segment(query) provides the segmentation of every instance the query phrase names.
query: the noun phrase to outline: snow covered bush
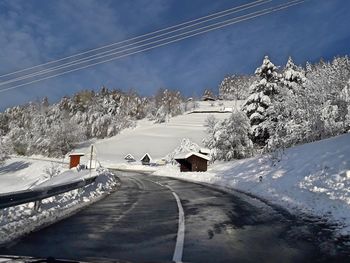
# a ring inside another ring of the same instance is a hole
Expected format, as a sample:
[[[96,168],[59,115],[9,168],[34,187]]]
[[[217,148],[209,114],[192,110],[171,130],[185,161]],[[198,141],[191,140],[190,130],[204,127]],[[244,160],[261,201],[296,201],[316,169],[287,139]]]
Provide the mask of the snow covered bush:
[[[212,150],[212,158],[215,160],[224,160],[226,161],[234,159],[239,159],[246,158],[252,156],[254,151],[253,147],[253,143],[249,137],[249,132],[251,127],[249,120],[243,112],[237,111],[233,112],[229,118],[219,122],[217,122],[209,134],[209,136],[204,140],[204,144],[210,149]]]
[[[8,147],[7,148],[5,144],[2,139],[0,135],[0,165],[3,164],[3,163],[8,157],[9,152]]]
[[[61,172],[60,165],[59,166],[56,162],[56,164],[52,162],[51,162],[50,166],[47,166],[44,171],[45,171],[46,175],[47,173],[48,178],[51,178],[58,175]]]

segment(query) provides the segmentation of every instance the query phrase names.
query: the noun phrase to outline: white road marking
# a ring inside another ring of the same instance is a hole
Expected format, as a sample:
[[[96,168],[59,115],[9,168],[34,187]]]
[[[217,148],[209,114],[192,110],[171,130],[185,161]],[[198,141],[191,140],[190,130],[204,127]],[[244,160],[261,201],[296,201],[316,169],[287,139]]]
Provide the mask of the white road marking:
[[[180,200],[178,196],[175,192],[172,192],[177,202],[179,213],[178,231],[177,236],[176,244],[175,249],[173,256],[173,261],[176,262],[180,262],[182,261],[183,249],[184,245],[185,229],[185,221],[183,208]]]
[[[179,197],[176,193],[170,186],[161,184],[161,183],[149,180],[150,181],[161,186],[166,187],[171,191],[177,203],[179,216],[178,219],[178,227],[177,238],[174,252],[172,261],[179,263],[182,262],[183,249],[184,245],[185,231],[185,220],[184,211]]]

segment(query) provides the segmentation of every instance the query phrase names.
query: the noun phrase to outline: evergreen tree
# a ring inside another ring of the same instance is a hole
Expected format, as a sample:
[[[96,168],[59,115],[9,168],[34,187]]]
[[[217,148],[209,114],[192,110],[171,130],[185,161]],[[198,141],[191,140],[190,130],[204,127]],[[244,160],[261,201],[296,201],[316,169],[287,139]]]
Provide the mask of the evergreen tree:
[[[269,137],[269,125],[271,124],[269,120],[269,113],[268,108],[271,106],[275,96],[278,94],[278,83],[280,79],[280,76],[277,72],[277,67],[271,62],[267,56],[265,56],[262,65],[256,69],[255,73],[259,79],[253,83],[250,87],[250,95],[247,100],[243,106],[243,110],[249,118],[252,129],[251,135],[253,142],[257,144],[262,146],[266,144],[266,141]]]

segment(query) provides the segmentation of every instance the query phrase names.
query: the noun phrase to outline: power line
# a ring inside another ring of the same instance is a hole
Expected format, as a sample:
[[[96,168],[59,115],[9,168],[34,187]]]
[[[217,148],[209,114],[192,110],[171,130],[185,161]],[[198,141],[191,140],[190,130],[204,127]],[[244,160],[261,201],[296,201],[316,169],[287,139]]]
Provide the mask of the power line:
[[[221,11],[221,13],[225,13],[218,16],[209,15],[211,16],[211,18],[205,19],[200,19],[204,21],[202,21],[192,24],[173,30],[147,38],[142,40],[105,51],[92,55],[78,59],[52,67],[51,67],[18,77],[8,80],[0,82],[0,86],[4,86],[4,85],[16,82],[23,80],[55,71],[61,69],[70,67],[76,65],[86,63],[86,62],[106,57],[120,53],[152,44],[157,43],[166,39],[167,38],[163,39],[143,45],[137,47],[124,50],[123,49],[127,47],[146,42],[150,40],[159,38],[159,37],[171,34],[175,32],[181,31],[187,28],[189,28],[226,16],[230,15],[234,13],[240,12],[253,7],[270,2],[272,0],[263,0],[265,1],[252,2],[247,7],[247,4],[242,6],[235,7],[233,11],[232,10],[226,11]],[[122,51],[118,52],[110,53],[118,50],[122,50]],[[172,36],[167,39],[173,38]],[[189,31],[188,34],[193,31]],[[101,56],[105,54],[105,56]]]
[[[186,25],[205,19],[219,15],[242,8],[247,7],[251,5],[266,3],[272,1],[270,0],[258,0],[253,2],[231,8],[221,11],[205,16],[192,20],[175,25],[167,27],[163,29],[158,30],[151,32],[138,36],[125,40],[106,45],[98,48],[92,49],[73,55],[69,56],[59,59],[51,61],[41,64],[23,69],[2,75],[0,75],[0,78],[22,72],[52,64],[72,58],[91,53],[95,51],[104,49],[125,43],[135,40],[162,32],[182,26]]]
[[[229,25],[235,24],[252,19],[258,17],[275,12],[276,12],[302,3],[306,1],[303,0],[299,1],[292,1],[285,4],[280,5],[273,7],[268,10],[261,12],[258,14],[247,16],[239,20],[232,21],[228,23],[221,25],[202,31],[170,41],[146,48],[126,54],[115,57],[101,61],[97,62],[84,66],[76,68],[59,73],[46,77],[35,80],[17,85],[0,90],[0,92],[3,92],[34,83],[62,75],[72,72],[87,68],[92,66],[104,63],[121,58],[146,51],[166,45],[173,43],[198,35],[202,34],[221,28],[225,27]]]

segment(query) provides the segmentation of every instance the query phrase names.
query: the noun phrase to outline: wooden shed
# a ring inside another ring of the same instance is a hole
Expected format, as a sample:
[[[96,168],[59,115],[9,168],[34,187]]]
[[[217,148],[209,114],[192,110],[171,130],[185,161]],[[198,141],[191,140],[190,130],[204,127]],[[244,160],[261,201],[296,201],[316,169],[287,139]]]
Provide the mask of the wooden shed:
[[[147,153],[141,158],[140,162],[141,160],[142,165],[150,165],[152,159],[150,155]]]
[[[194,152],[192,152],[182,155],[176,156],[175,159],[180,165],[180,171],[183,172],[194,172],[194,171],[198,172],[203,171],[201,172],[207,171],[208,161],[210,160],[209,156]]]
[[[70,161],[69,168],[77,167],[80,163],[80,158],[86,154],[82,153],[71,153],[70,155],[69,153]]]

